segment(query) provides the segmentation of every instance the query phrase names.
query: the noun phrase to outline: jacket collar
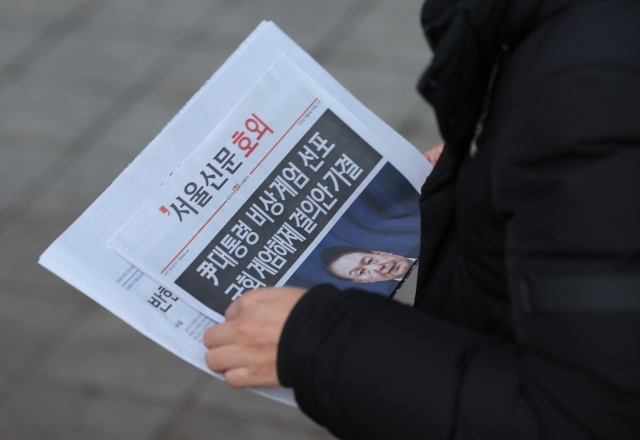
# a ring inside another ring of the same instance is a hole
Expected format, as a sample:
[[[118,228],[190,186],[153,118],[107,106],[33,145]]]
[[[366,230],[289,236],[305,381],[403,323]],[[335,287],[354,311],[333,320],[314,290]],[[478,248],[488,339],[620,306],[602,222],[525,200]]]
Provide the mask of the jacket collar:
[[[483,111],[487,111],[491,92],[488,88],[492,72],[501,53],[506,48],[512,48],[543,20],[574,5],[596,0],[427,0],[423,7],[421,19],[424,32],[434,52],[432,63],[418,83],[419,92],[434,106],[441,135],[445,141],[445,150],[451,170],[447,172],[443,170],[434,173],[432,185],[426,185],[426,190],[435,191],[439,186],[436,181],[447,181],[455,176],[457,167],[464,154],[468,152]]]

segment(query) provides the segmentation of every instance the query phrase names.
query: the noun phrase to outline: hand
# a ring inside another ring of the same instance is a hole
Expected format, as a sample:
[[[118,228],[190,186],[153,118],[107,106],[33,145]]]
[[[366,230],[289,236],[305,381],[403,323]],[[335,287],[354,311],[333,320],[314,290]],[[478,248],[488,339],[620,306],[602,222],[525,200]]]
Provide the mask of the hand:
[[[254,386],[280,386],[276,364],[279,340],[285,323],[291,311],[300,298],[306,293],[306,289],[289,287],[280,288],[263,288],[248,292],[229,306],[225,314],[226,322],[211,327],[204,333],[204,344],[209,350],[206,355],[206,363],[215,372],[224,373],[226,381],[234,388],[242,388]]]
[[[432,165],[435,166],[443,150],[444,144],[440,144],[440,145],[435,146],[423,153],[423,154]]]

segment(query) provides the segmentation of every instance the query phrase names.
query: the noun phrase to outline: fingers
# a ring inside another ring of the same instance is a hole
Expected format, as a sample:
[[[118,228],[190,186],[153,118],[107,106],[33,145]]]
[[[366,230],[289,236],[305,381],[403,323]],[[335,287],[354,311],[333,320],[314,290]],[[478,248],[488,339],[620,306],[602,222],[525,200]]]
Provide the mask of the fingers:
[[[428,150],[424,153],[423,154],[432,165],[435,166],[443,150],[444,146],[444,144],[440,144]]]
[[[245,297],[241,297],[233,302],[230,305],[225,312],[225,318],[227,321],[231,321],[237,318],[241,315],[243,307],[243,298]]]
[[[206,354],[206,362],[213,371],[221,372],[247,364],[259,364],[263,362],[276,362],[278,340],[267,337],[262,333],[255,335],[255,330],[237,330],[242,327],[234,324],[226,323],[214,326],[206,331],[204,337],[204,343],[210,349]]]
[[[211,327],[204,333],[204,345],[210,349],[206,355],[206,362],[213,371],[224,373],[230,385],[236,388],[252,386],[279,386],[276,363],[279,339],[284,325],[295,304],[305,293],[306,289],[287,287],[282,288],[266,288],[248,292],[230,305],[225,314],[226,322]]]
[[[263,295],[271,289],[269,288],[263,288],[244,293],[240,298],[233,302],[230,305],[225,312],[225,318],[227,322],[235,320],[252,309],[260,300]]]
[[[230,386],[237,389],[260,386],[273,387],[281,386],[276,373],[266,368],[258,371],[245,367],[241,367],[239,368],[231,369],[225,373],[225,379]]]
[[[207,352],[206,359],[207,365],[214,371],[220,373],[224,373],[227,380],[232,387],[237,388],[242,388],[250,386],[279,386],[277,375],[275,358],[277,351],[274,347],[267,349],[261,347],[241,348],[235,345],[229,345],[213,349]]]
[[[236,324],[233,322],[228,322],[215,325],[206,330],[203,337],[203,341],[205,346],[210,349],[221,346],[234,343],[237,337],[237,333]]]
[[[226,322],[215,325],[204,332],[204,345],[208,348],[213,348],[219,346],[237,342],[238,334],[238,328],[242,317],[247,315],[248,309],[251,309],[251,304],[254,302],[252,297],[247,294],[233,302],[227,309],[225,313]]]
[[[246,365],[246,355],[234,345],[227,345],[209,350],[206,354],[205,359],[210,369],[219,373],[223,373],[231,369],[240,367]]]
[[[251,375],[249,369],[245,367],[241,367],[230,370],[225,373],[225,380],[231,387],[236,389],[240,389],[248,387],[253,386],[253,382],[251,379]]]

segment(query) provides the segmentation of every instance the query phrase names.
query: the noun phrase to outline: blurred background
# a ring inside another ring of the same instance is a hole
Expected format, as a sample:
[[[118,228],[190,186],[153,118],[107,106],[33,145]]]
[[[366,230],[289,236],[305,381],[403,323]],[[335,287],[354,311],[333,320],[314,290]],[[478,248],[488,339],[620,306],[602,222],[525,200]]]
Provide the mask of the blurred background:
[[[37,265],[38,255],[72,223],[153,138],[262,19],[273,20],[367,106],[422,151],[440,142],[433,114],[415,91],[415,83],[431,57],[419,26],[419,0],[0,0],[0,439],[326,439],[332,437],[296,410],[245,391],[237,392],[167,352]],[[412,286],[409,282],[400,298],[410,298]]]

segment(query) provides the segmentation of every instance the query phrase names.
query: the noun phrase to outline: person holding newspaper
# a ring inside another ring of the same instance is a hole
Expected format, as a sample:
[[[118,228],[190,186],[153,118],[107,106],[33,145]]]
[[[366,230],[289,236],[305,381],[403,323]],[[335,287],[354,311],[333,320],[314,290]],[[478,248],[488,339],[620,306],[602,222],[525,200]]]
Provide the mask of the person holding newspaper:
[[[640,232],[640,193],[640,3],[632,1],[544,0],[428,0],[422,11],[422,25],[435,54],[431,65],[419,84],[419,91],[434,105],[445,146],[421,192],[422,229],[418,283],[414,308],[356,289],[341,291],[328,284],[309,289],[267,288],[247,293],[228,308],[226,323],[212,327],[205,335],[208,365],[225,375],[231,387],[292,386],[301,410],[340,438],[388,439],[393,438],[580,439],[595,438],[640,439]]]

